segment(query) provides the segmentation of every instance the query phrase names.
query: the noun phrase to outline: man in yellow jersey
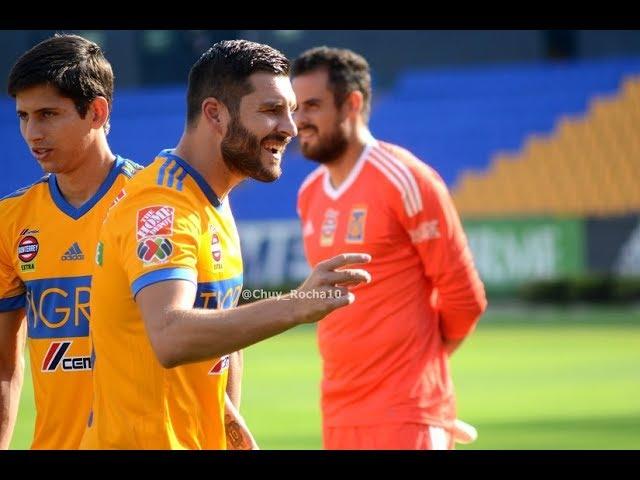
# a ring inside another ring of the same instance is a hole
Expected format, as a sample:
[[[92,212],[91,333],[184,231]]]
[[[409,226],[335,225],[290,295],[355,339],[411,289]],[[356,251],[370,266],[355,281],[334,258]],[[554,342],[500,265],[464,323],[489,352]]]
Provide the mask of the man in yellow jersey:
[[[368,255],[344,254],[320,263],[298,290],[280,299],[275,298],[235,308],[242,289],[242,265],[239,240],[228,199],[229,191],[247,177],[270,183],[280,177],[282,155],[287,144],[298,133],[291,115],[297,104],[288,76],[290,62],[278,51],[266,45],[240,40],[215,43],[195,64],[189,74],[186,129],[175,150],[165,150],[127,186],[123,199],[108,212],[98,243],[91,304],[93,341],[95,350],[93,410],[81,448],[192,449],[256,448],[256,444],[225,391],[230,353],[299,325],[318,321],[331,311],[355,300],[345,286],[370,281],[367,271],[356,269],[335,270],[369,260]]]
[[[21,56],[11,70],[7,91],[15,99],[21,134],[34,156],[47,175],[35,183],[0,200],[0,376],[0,448],[8,448],[12,436],[23,378],[22,350],[26,325],[37,413],[32,448],[47,449],[73,449],[78,447],[89,415],[92,395],[90,346],[89,341],[89,300],[91,275],[99,228],[109,207],[126,182],[141,167],[112,153],[107,142],[114,79],[111,67],[97,44],[75,35],[57,35],[37,45]]]

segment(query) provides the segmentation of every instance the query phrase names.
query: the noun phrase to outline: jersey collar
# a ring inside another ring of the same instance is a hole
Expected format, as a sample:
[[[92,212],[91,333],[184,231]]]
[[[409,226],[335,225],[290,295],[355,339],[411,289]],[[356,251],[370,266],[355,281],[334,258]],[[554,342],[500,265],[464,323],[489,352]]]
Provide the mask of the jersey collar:
[[[65,199],[60,190],[57,181],[56,174],[51,174],[48,178],[48,183],[51,196],[56,206],[64,213],[76,221],[93,208],[98,201],[107,193],[112,186],[121,170],[125,160],[117,154],[116,158],[112,165],[109,173],[99,188],[93,196],[83,204],[77,208],[72,205]]]

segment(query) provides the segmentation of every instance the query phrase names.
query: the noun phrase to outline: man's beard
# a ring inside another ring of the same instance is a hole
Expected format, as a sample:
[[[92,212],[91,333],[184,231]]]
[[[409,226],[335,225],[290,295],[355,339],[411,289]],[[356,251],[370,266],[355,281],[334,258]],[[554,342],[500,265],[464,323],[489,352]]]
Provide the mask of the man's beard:
[[[330,163],[344,154],[348,146],[348,140],[346,135],[339,127],[339,125],[335,125],[333,131],[326,135],[322,136],[317,136],[317,141],[315,147],[307,144],[300,143],[301,153],[307,158],[318,163],[323,164]],[[318,131],[316,127],[310,127],[316,129],[316,135]]]
[[[279,178],[282,172],[280,166],[265,167],[261,161],[262,148],[260,139],[245,128],[236,116],[232,116],[228,131],[221,143],[221,150],[223,159],[227,167],[232,171],[263,182],[272,182]],[[281,134],[274,133],[267,136],[262,141],[274,140],[283,143],[287,143],[287,138]]]

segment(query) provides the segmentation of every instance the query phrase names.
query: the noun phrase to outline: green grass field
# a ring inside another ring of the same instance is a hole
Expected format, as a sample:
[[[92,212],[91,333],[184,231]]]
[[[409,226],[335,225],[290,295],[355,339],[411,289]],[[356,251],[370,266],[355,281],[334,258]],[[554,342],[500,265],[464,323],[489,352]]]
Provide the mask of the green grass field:
[[[489,310],[472,336],[452,359],[454,379],[457,388],[459,417],[477,426],[479,438],[475,444],[461,448],[484,449],[640,449],[640,309],[606,307],[566,309],[504,307]],[[304,326],[245,350],[242,411],[262,449],[321,449],[318,387],[320,374],[320,365],[315,342],[315,329]],[[12,448],[28,448],[34,420],[31,380],[27,377]]]

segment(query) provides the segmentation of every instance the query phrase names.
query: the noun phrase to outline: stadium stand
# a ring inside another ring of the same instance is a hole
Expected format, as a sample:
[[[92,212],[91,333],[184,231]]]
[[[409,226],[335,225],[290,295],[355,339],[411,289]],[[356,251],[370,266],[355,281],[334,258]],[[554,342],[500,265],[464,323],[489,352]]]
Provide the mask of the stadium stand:
[[[551,134],[543,136],[529,135],[522,150],[514,154],[499,153],[492,157],[489,167],[482,172],[464,171],[452,192],[461,214],[466,218],[523,215],[613,215],[640,212],[640,136],[637,131],[640,120],[640,76],[630,76],[624,82],[618,95],[596,96],[591,100],[587,113],[579,116],[561,116]]]
[[[405,146],[439,171],[452,190],[463,216],[499,215],[518,212],[549,213],[613,212],[638,206],[638,164],[639,136],[632,133],[638,118],[638,88],[632,80],[624,86],[622,97],[609,97],[619,89],[624,78],[640,73],[640,57],[597,60],[420,70],[407,70],[400,74],[394,87],[387,92],[375,91],[371,122],[372,131],[377,138]],[[185,106],[184,86],[139,90],[117,90],[115,98],[110,139],[113,150],[146,165],[160,149],[177,144],[182,131]],[[298,186],[315,165],[301,158],[294,143],[285,155],[284,172],[276,189],[257,182],[246,182],[234,191],[232,200],[237,218],[245,220],[295,218],[295,198]],[[42,174],[19,136],[13,100],[5,98],[0,101],[0,140],[4,148],[4,169],[9,173],[0,178],[0,196],[38,179]],[[588,109],[588,120],[581,118]]]

